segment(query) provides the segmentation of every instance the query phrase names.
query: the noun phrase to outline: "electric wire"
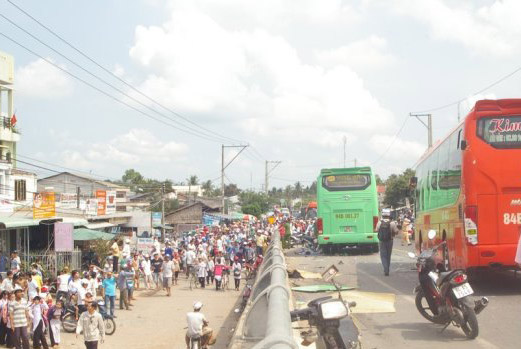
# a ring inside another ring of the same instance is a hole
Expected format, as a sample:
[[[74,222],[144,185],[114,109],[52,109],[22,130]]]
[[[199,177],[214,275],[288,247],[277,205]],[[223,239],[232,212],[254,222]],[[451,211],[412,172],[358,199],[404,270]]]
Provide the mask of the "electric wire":
[[[188,118],[166,106],[144,93],[142,91],[126,81],[95,60],[71,43],[58,34],[48,26],[44,24],[12,1],[8,0],[10,4],[54,36],[79,54],[104,71],[122,83],[164,110],[168,111],[179,118],[213,135],[217,136],[222,139],[233,142],[244,143],[243,141],[222,135],[214,131],[208,129],[194,122]]]

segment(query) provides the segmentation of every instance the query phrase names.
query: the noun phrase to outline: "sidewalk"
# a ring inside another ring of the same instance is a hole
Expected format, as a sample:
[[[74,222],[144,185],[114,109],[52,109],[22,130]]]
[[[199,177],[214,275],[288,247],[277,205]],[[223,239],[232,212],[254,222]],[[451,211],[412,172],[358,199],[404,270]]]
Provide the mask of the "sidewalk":
[[[189,290],[187,279],[182,275],[179,284],[172,287],[172,297],[166,297],[164,291],[142,291],[135,292],[137,298],[131,311],[119,310],[119,301],[116,310],[116,332],[111,336],[106,336],[106,342],[99,347],[103,349],[179,349],[187,348],[184,341],[186,322],[186,313],[192,310],[192,305],[195,300],[201,300],[204,304],[202,311],[210,322],[210,326],[217,336],[217,342],[211,349],[226,349],[240,314],[233,313],[242,293],[234,290],[216,292],[214,287],[210,288]],[[62,332],[62,339],[61,348],[84,348],[82,335],[77,340],[74,335]]]

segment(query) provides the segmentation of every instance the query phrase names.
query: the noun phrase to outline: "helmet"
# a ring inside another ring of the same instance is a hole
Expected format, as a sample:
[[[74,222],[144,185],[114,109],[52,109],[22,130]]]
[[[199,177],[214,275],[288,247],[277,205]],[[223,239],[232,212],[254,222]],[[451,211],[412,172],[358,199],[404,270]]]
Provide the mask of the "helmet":
[[[203,304],[201,301],[195,301],[193,304],[194,311],[195,310],[200,310],[202,308]]]

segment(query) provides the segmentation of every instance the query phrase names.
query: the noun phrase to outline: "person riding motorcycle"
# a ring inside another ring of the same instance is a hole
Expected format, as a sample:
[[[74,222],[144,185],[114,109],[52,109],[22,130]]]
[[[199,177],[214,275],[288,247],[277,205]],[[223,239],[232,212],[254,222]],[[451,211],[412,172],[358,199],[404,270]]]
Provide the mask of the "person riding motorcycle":
[[[209,322],[205,317],[200,311],[204,303],[197,301],[193,303],[193,312],[187,313],[187,332],[185,338],[186,343],[188,348],[190,348],[190,341],[200,339],[201,348],[207,348],[211,344],[210,341],[212,340],[213,330],[208,326]]]

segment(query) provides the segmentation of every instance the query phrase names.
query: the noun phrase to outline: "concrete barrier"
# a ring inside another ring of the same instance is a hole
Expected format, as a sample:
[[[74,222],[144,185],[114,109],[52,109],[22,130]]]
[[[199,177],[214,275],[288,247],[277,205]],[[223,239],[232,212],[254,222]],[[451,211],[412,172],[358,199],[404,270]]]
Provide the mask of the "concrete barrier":
[[[295,349],[299,347],[293,338],[293,334],[290,313],[290,292],[284,255],[281,246],[280,236],[277,231],[272,236],[271,243],[266,253],[265,258],[257,273],[256,280],[252,288],[250,299],[238,323],[233,339],[229,346],[230,349],[244,348],[261,349],[273,348],[278,349]]]

